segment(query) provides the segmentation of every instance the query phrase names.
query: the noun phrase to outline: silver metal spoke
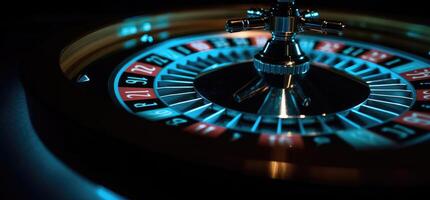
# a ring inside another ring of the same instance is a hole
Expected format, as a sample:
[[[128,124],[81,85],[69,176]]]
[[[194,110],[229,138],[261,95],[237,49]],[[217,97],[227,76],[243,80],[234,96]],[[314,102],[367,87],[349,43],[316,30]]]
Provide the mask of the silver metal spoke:
[[[341,69],[346,68],[344,67],[349,65],[347,64],[349,64],[353,61],[349,60],[346,60],[346,59],[338,63],[333,66],[335,68]]]
[[[389,78],[392,76],[388,73],[377,73],[379,74],[374,74],[362,77],[363,80],[368,81],[383,79]]]
[[[218,120],[220,116],[221,116],[225,113],[226,109],[224,108],[210,115],[203,119],[204,122],[213,123],[217,120]]]
[[[366,114],[354,109],[351,110],[352,113],[356,114],[356,115],[371,121],[375,123],[382,123],[382,121],[370,115]]]
[[[382,118],[388,118],[395,117],[399,116],[399,114],[383,109],[374,107],[372,106],[367,105],[363,105],[360,107],[360,111],[362,111],[361,108],[365,108],[380,114],[382,114],[385,116],[379,116]],[[388,116],[388,117],[386,116],[387,114]]]
[[[252,132],[256,132],[261,122],[262,118],[262,116],[258,116],[253,125],[251,129]]]
[[[184,76],[186,75],[170,74],[165,74],[167,75],[162,75],[161,78],[163,80],[194,80],[195,78],[196,77]]]
[[[166,86],[162,87],[158,87],[157,89],[159,90],[162,89],[160,90],[165,89],[194,89],[194,87],[192,86]]]
[[[368,101],[379,102],[377,103],[387,104],[391,106],[398,107],[396,106],[401,107],[402,107],[406,109],[410,107],[409,106],[402,104],[389,101],[380,100],[371,98],[369,98]]]
[[[186,81],[170,80],[162,80],[158,81],[158,86],[162,87],[167,86],[193,86],[193,82],[191,81]]]
[[[191,109],[183,113],[186,115],[189,115],[195,117],[196,117],[202,113],[211,106],[212,106],[212,103],[207,103],[209,104],[205,104]]]
[[[240,113],[236,115],[233,119],[228,122],[226,126],[227,128],[231,128],[237,125],[240,120],[242,116],[242,113]]]
[[[358,124],[357,124],[354,122],[345,117],[340,114],[336,114],[336,115],[341,121],[350,126],[354,128],[360,128],[362,127]]]
[[[173,104],[168,105],[172,107],[173,107],[182,105],[187,104],[193,103],[197,101],[202,100],[202,98],[195,98],[193,99],[187,100],[178,102]]]
[[[202,71],[202,69],[189,65],[185,65],[179,64],[175,67],[178,69],[189,71],[190,71],[197,74]]]
[[[196,92],[192,91],[190,92],[188,92],[174,93],[160,96],[160,98],[167,98],[171,97],[180,96],[192,94],[197,94]]]
[[[398,96],[400,95],[410,97],[412,97],[412,93],[413,94],[411,90],[399,89],[378,89],[370,88],[371,90],[371,94],[379,94],[390,95],[394,95]]]
[[[202,70],[203,70],[209,66],[208,64],[201,62],[195,61],[197,62],[192,61],[188,61],[187,64],[187,66],[190,66],[197,69]]]
[[[381,79],[369,81],[367,81],[365,82],[370,85],[387,84],[393,84],[400,83],[400,79],[395,79],[387,78],[385,79]]]
[[[407,87],[407,85],[402,83],[397,83],[399,84],[376,84],[370,85],[368,86],[372,89],[406,89]]]
[[[375,73],[376,71],[377,73],[377,69],[373,68],[366,68],[368,69],[361,70],[354,73],[354,75],[362,77],[363,76],[367,76]]]
[[[394,95],[376,94],[370,94],[369,97],[373,99],[381,100],[390,101],[397,103],[401,103],[405,105],[410,105],[412,103],[413,99],[414,98],[404,96]]]
[[[187,75],[193,77],[197,76],[199,74],[188,70],[177,68],[175,69],[168,69],[168,74],[174,74],[183,75]]]
[[[365,65],[362,63],[356,63],[352,65],[345,68],[344,70],[353,74],[355,74],[356,71],[360,71],[360,67],[361,68]]]

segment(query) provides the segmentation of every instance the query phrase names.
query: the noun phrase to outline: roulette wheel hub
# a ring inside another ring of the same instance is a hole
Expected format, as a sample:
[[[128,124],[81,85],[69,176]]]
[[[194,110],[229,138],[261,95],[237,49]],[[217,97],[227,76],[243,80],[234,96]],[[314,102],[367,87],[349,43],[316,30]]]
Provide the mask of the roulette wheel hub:
[[[340,33],[345,26],[341,22],[337,22],[321,20],[316,20],[319,16],[319,12],[310,10],[300,11],[295,6],[295,1],[278,1],[269,9],[251,9],[247,11],[249,18],[241,19],[228,20],[226,24],[226,31],[231,32],[237,32],[248,30],[264,29],[272,32],[272,38],[266,43],[261,51],[254,56],[253,63],[258,76],[234,93],[234,99],[240,103],[261,93],[268,91],[263,105],[259,108],[258,113],[264,115],[274,115],[282,118],[306,116],[306,113],[301,112],[302,107],[308,107],[311,103],[311,99],[307,93],[315,93],[311,91],[304,91],[300,82],[314,82],[310,80],[303,81],[310,67],[310,60],[301,49],[299,44],[296,40],[296,34],[305,30],[324,33],[331,32]],[[317,109],[325,105],[316,105]],[[326,111],[319,114],[326,115]]]

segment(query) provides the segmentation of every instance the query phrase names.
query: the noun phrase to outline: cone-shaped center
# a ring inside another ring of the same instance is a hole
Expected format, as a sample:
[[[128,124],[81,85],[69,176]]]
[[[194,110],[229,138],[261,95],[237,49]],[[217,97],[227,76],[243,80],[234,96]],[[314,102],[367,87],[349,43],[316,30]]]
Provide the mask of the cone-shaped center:
[[[260,78],[252,63],[241,63],[205,73],[200,75],[194,82],[195,87],[200,94],[210,101],[221,106],[239,111],[264,115],[270,115],[282,117],[296,117],[302,115],[309,116],[329,114],[338,112],[349,109],[363,102],[369,96],[370,90],[366,84],[349,75],[332,68],[316,65],[312,65],[308,73],[302,77],[291,77],[290,88],[284,88],[270,84]]]

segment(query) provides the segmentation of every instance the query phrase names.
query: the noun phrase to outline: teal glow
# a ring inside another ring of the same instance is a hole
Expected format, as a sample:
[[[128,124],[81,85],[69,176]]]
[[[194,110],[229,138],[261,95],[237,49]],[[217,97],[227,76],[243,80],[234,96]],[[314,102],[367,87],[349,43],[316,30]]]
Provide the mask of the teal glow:
[[[135,113],[129,109],[127,104],[121,98],[118,92],[118,84],[121,76],[130,64],[151,54],[167,58],[173,61],[165,66],[156,76],[154,82],[154,92],[158,98],[162,95],[158,94],[159,82],[162,76],[170,73],[168,69],[180,70],[181,73],[193,76],[198,74],[187,71],[187,67],[173,68],[176,66],[181,66],[189,60],[193,61],[204,56],[208,56],[217,57],[220,53],[227,54],[235,52],[240,56],[242,51],[256,52],[260,48],[253,46],[248,46],[251,44],[242,38],[233,38],[237,46],[227,48],[222,45],[217,45],[221,48],[216,48],[209,51],[199,52],[194,53],[181,50],[180,45],[186,44],[192,41],[205,40],[209,40],[212,42],[222,43],[223,38],[216,38],[217,35],[200,35],[175,39],[160,43],[158,47],[148,50],[144,50],[131,59],[117,72],[114,82],[115,94],[120,104],[129,112],[150,121],[156,121],[171,118],[178,118],[182,115],[192,118],[196,120],[211,121],[216,118],[217,114],[199,118],[200,114],[206,110],[206,108],[213,105],[208,103],[194,107],[191,110],[179,108],[183,104],[170,106],[162,97],[160,100],[163,104],[170,107]],[[414,61],[411,63],[396,67],[396,69],[413,67],[415,68],[429,65],[423,65],[424,62],[407,53],[372,44],[347,40],[343,40],[336,38],[331,39],[353,46],[344,51],[350,55],[339,54],[324,61],[327,64],[331,63],[336,57],[343,61],[333,67],[339,67],[349,61],[354,61],[355,66],[349,66],[347,72],[352,75],[359,75],[364,74],[377,68],[382,73],[390,73],[394,77],[400,77],[388,69],[371,62],[365,62],[368,67],[364,70],[357,70],[365,63],[362,59],[353,57],[371,48],[389,52],[394,55],[398,55]],[[233,118],[226,124],[222,124],[222,126],[239,131],[256,132],[263,129],[265,127],[260,127],[260,123],[265,123],[260,115],[255,117],[255,122],[246,127],[238,127],[236,124],[241,117],[240,113],[232,115]],[[313,50],[315,44],[322,38],[313,36],[300,36],[299,40],[302,47],[319,58],[323,57],[323,53],[318,51]],[[175,83],[173,87],[167,89],[186,89],[193,88],[190,81],[182,81],[187,80],[187,76],[183,76],[181,80],[164,80],[164,83]],[[201,71],[199,73],[204,73],[218,67],[222,67],[227,65],[212,64]],[[277,125],[272,128],[279,133],[283,133],[283,122],[279,121]],[[151,38],[149,33],[141,36],[139,42],[149,42]],[[315,142],[322,144],[328,143],[330,138],[318,138]],[[169,32],[161,32],[152,36],[159,40],[159,35],[164,35],[168,36]],[[299,126],[301,133],[305,134],[305,129],[301,121]],[[237,140],[241,135],[234,135],[230,140]],[[157,23],[153,23],[153,29],[158,28]],[[394,60],[387,64],[393,64],[400,61]],[[354,124],[346,119],[342,120],[352,124]],[[241,58],[235,61],[239,63]],[[177,47],[173,51],[172,47]],[[176,86],[175,84],[179,84],[182,86]],[[163,84],[162,87],[168,87]],[[357,124],[357,128],[361,128]]]
[[[146,22],[141,25],[141,29],[143,32],[147,32],[151,31],[152,27],[151,23],[147,22]]]
[[[119,200],[124,199],[120,197],[114,193],[107,189],[103,187],[100,187],[96,189],[96,192],[99,197],[103,200]]]
[[[399,58],[397,59],[396,59],[387,63],[385,64],[389,66],[390,66],[397,63],[401,61]]]
[[[154,40],[152,36],[147,34],[145,34],[141,36],[140,41],[144,43],[152,43]]]
[[[311,12],[307,14],[306,13],[305,18],[315,18],[319,17],[319,13],[317,12]]]
[[[88,75],[84,74],[85,75],[81,75],[78,80],[79,83],[84,83],[90,81],[90,79]]]
[[[158,35],[158,38],[162,40],[168,39],[170,35],[169,32],[165,31],[164,32],[160,32]]]
[[[328,138],[326,137],[318,137],[314,138],[314,141],[317,145],[318,146],[326,144],[328,144],[332,141]]]
[[[164,29],[168,27],[169,27],[170,24],[169,15],[162,15],[164,16],[159,16],[157,19],[157,21],[155,25],[157,29]]]
[[[160,109],[150,110],[142,112],[137,113],[137,115],[138,115],[152,121],[156,121],[165,119],[178,116],[182,114],[170,108],[162,108]]]
[[[118,35],[122,37],[128,36],[131,35],[136,34],[138,31],[137,27],[133,24],[129,24],[131,25],[126,25],[120,29]]]
[[[123,45],[125,46],[123,47],[127,49],[135,47],[137,45],[137,41],[136,39],[132,39],[130,40],[129,40],[125,42],[124,43]]]
[[[358,150],[363,149],[379,149],[388,147],[393,145],[393,141],[391,141],[378,135],[373,133],[366,130],[354,129],[350,129],[352,130],[341,131],[336,133],[337,136],[341,138],[356,149]],[[340,116],[342,115],[337,115]]]
[[[80,199],[105,200],[110,198],[102,198],[97,192],[102,186],[96,184],[83,177],[57,158],[42,142],[38,136],[38,134],[32,125],[30,117],[30,112],[27,106],[27,101],[25,92],[23,87],[13,72],[7,71],[8,78],[0,76],[0,84],[5,85],[3,81],[7,80],[8,87],[0,87],[0,92],[4,93],[8,92],[13,95],[4,96],[0,105],[0,118],[5,120],[0,121],[0,152],[4,155],[9,156],[0,156],[0,162],[9,168],[13,165],[13,174],[20,175],[15,184],[24,184],[32,183],[28,187],[24,187],[22,191],[28,193],[28,195],[37,194],[42,199]],[[125,199],[105,188],[102,194],[111,194],[103,196],[107,197],[111,196],[116,198],[109,199]]]
[[[405,34],[409,37],[414,38],[421,38],[422,37],[419,33],[411,31],[409,31]]]
[[[425,68],[429,67],[428,66],[428,64],[423,62],[415,61],[414,62],[401,66],[393,68],[391,70],[397,73],[403,73],[408,71],[417,70]]]
[[[233,136],[233,140],[237,140],[241,138],[242,135],[239,133],[234,133]]]

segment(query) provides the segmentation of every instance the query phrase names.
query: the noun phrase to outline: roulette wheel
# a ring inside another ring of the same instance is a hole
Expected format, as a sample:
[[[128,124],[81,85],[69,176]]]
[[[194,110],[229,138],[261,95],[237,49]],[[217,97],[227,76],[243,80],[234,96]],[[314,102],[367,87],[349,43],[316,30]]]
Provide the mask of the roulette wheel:
[[[18,129],[25,132],[23,141],[2,140],[8,156],[3,156],[14,172],[5,177],[17,177],[16,184],[25,183],[28,195],[34,198],[109,199],[184,196],[201,193],[213,195],[232,193],[246,196],[260,193],[302,195],[311,194],[324,195],[349,191],[364,194],[379,192],[399,193],[426,188],[430,179],[428,154],[430,134],[430,92],[429,27],[397,20],[343,12],[328,9],[320,12],[300,9],[294,0],[279,0],[267,5],[228,6],[217,8],[205,8],[128,18],[75,37],[72,41],[56,36],[25,57],[19,76],[24,93],[11,93],[10,98],[22,97],[17,101],[6,98],[3,104],[8,108],[3,117],[7,133]],[[15,162],[11,152],[19,152],[23,163]],[[15,88],[8,87],[1,91],[6,94]],[[13,145],[30,146],[20,150]]]

